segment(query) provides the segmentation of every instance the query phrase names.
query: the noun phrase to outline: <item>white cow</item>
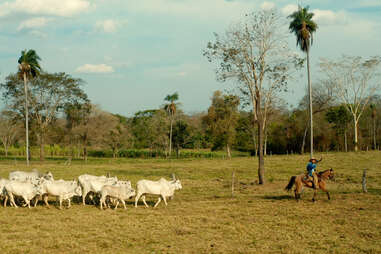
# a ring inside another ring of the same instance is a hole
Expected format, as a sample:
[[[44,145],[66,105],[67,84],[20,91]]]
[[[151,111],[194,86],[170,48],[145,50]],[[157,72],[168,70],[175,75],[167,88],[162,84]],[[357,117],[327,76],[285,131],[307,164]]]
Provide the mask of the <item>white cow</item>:
[[[40,195],[42,191],[40,185],[37,185],[29,182],[9,181],[9,182],[5,184],[5,190],[7,195],[4,202],[4,206],[6,207],[6,203],[8,198],[9,197],[11,204],[12,205],[16,208],[18,207],[17,206],[14,200],[14,195],[17,196],[21,196],[24,200],[25,202],[28,206],[30,209],[30,201],[38,195]],[[34,207],[36,206],[37,202],[37,200],[35,200]]]
[[[81,196],[82,194],[82,190],[77,181],[66,181],[62,180],[54,181],[43,180],[39,183],[41,184],[42,192],[44,199],[45,204],[49,207],[48,201],[48,197],[49,195],[57,197],[60,205],[59,208],[62,209],[62,201],[64,200],[68,200],[68,207],[72,206],[71,205],[71,198],[74,196]]]
[[[176,179],[169,181],[163,178],[162,177],[159,181],[141,180],[137,182],[137,193],[135,199],[135,207],[137,207],[138,200],[139,200],[141,196],[144,204],[147,208],[148,206],[145,200],[145,194],[159,195],[158,200],[154,206],[155,208],[161,201],[162,198],[167,207],[167,203],[166,199],[167,197],[171,197],[174,195],[174,191],[182,189],[182,186],[180,180]]]
[[[83,205],[85,205],[85,199],[88,193],[91,192],[97,193],[101,191],[102,187],[105,185],[112,185],[117,183],[117,177],[109,177],[109,178],[105,176],[97,176],[89,175],[85,174],[78,177],[78,180],[82,188],[82,197]],[[93,200],[93,198],[91,194],[89,199]]]
[[[119,204],[119,201],[121,201],[124,207],[124,209],[126,209],[125,200],[127,200],[134,196],[135,196],[135,190],[128,186],[124,184],[120,185],[109,185],[103,186],[100,192],[101,197],[100,200],[100,205],[101,211],[103,208],[103,204],[106,205],[106,198],[108,197],[112,198],[116,200],[116,204],[114,209],[116,210]]]
[[[33,182],[40,179],[40,178],[44,178],[47,180],[54,180],[53,177],[52,173],[50,171],[45,173],[46,174],[42,174],[37,171],[28,172],[22,171],[14,171],[9,173],[9,180],[22,181],[29,181]]]

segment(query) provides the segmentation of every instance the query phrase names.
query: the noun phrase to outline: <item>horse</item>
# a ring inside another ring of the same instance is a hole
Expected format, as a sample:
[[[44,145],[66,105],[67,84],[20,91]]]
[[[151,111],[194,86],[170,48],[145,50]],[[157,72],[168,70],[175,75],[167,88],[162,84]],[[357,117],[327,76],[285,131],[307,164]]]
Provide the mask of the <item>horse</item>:
[[[306,179],[306,175],[305,174],[301,174],[297,176],[292,176],[288,184],[285,188],[286,191],[290,191],[294,184],[295,184],[295,190],[294,188],[295,198],[298,202],[300,198],[300,194],[302,190],[303,186],[310,188],[313,188],[313,183],[308,179]],[[317,191],[319,188],[327,194],[328,200],[330,200],[330,195],[327,189],[326,190],[326,185],[325,181],[329,179],[333,179],[334,177],[334,172],[332,168],[321,172],[317,173],[318,179],[318,188],[314,189],[314,193],[312,201],[315,202],[315,198],[317,193]]]

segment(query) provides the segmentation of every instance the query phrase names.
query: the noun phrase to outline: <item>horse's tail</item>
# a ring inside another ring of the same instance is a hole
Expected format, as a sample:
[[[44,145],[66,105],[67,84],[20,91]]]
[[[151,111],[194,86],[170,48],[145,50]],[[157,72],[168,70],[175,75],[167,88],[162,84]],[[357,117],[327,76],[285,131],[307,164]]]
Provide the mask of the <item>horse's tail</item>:
[[[288,184],[285,188],[286,191],[290,191],[294,184],[295,184],[296,176],[292,176]]]

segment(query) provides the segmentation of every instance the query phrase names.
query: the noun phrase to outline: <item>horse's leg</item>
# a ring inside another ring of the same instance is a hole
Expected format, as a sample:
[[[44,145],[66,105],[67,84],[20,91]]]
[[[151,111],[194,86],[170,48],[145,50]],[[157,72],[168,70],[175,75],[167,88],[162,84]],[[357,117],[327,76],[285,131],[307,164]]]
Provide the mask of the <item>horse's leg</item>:
[[[330,199],[330,195],[328,191],[325,187],[326,187],[325,184],[325,182],[320,182],[319,185],[320,189],[325,192],[326,192],[328,199],[329,201]]]
[[[294,190],[296,201],[300,201],[299,200],[301,196],[300,194],[302,189],[302,185],[299,178],[299,181],[298,178],[295,181],[295,190]]]
[[[314,203],[316,200],[317,190],[319,189],[314,189],[314,194],[312,200]]]

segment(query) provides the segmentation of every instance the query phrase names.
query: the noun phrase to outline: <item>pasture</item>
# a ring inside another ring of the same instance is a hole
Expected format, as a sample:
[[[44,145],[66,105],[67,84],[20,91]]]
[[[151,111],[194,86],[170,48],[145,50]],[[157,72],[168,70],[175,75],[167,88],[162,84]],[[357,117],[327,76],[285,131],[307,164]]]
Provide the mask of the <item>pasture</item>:
[[[295,201],[292,192],[288,193],[283,190],[291,176],[303,172],[309,155],[266,156],[266,184],[262,186],[257,185],[257,158],[209,159],[158,160],[150,159],[91,159],[86,163],[82,161],[73,161],[69,167],[64,160],[53,160],[40,163],[34,160],[28,169],[22,161],[0,160],[0,176],[6,178],[11,170],[29,170],[36,168],[41,172],[50,170],[56,179],[71,180],[84,173],[99,175],[111,174],[122,180],[131,180],[133,187],[140,178],[156,180],[163,176],[169,179],[172,172],[181,180],[183,187],[165,207],[163,202],[155,209],[151,208],[145,209],[141,201],[138,208],[134,209],[132,198],[127,205],[127,211],[120,207],[116,211],[109,209],[103,211],[92,205],[83,206],[75,201],[70,209],[59,210],[54,204],[54,200],[50,200],[53,206],[48,210],[40,200],[37,207],[32,209],[24,208],[0,207],[0,253],[7,253],[381,253],[381,152],[361,152],[357,153],[323,153],[323,160],[318,166],[320,170],[331,168],[335,169],[335,181],[327,181],[332,200],[328,201],[326,195],[320,191],[315,203],[311,202],[313,191],[309,189],[304,191],[300,203]],[[361,193],[361,177],[363,168],[368,168],[368,194]],[[236,178],[234,198],[231,195],[231,177],[234,169]],[[148,202],[152,207],[157,198],[147,197]]]

